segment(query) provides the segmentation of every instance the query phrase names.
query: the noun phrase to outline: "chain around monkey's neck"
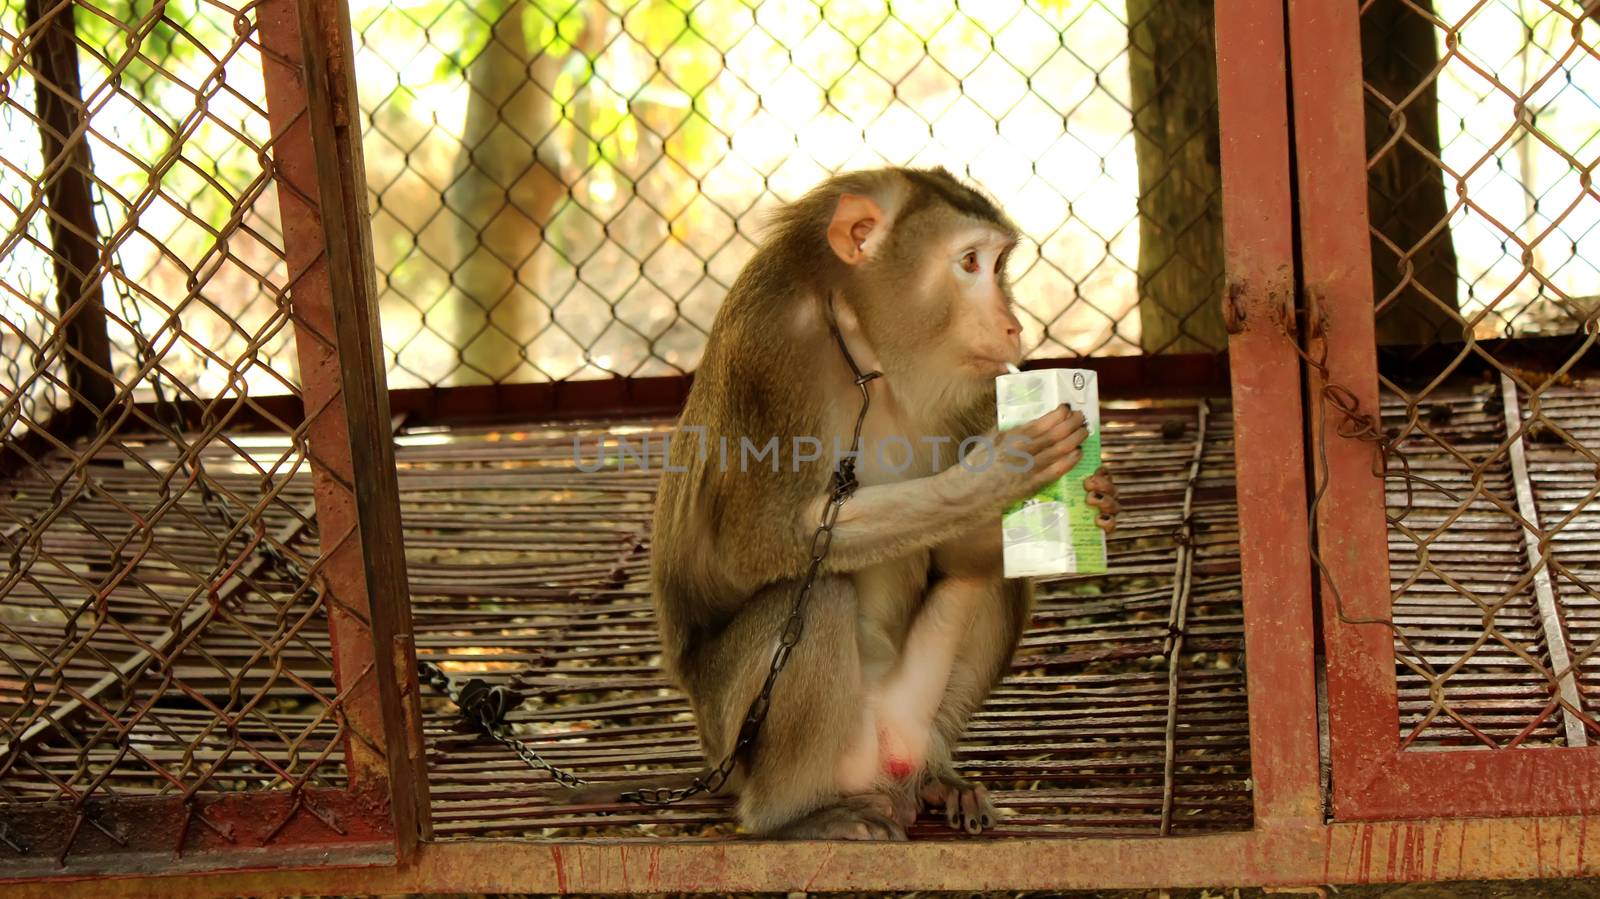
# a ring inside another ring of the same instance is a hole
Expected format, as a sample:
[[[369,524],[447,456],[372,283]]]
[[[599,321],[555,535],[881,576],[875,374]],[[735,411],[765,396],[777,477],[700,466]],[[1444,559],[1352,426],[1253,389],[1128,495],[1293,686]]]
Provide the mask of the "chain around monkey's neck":
[[[838,321],[835,308],[836,291],[829,290],[824,306],[828,327],[836,342],[857,384],[865,383],[865,373],[869,370],[876,369],[876,365],[871,365],[875,360],[868,358],[869,368],[865,370],[859,365],[850,350]],[[858,325],[854,330],[859,334],[860,330]],[[852,322],[854,317],[852,312]]]

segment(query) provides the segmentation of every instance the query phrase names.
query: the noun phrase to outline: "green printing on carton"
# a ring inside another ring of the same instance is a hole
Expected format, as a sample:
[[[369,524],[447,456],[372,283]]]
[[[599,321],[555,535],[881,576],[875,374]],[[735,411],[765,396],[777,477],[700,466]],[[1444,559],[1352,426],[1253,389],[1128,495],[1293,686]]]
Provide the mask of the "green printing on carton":
[[[1101,435],[1096,414],[1091,416],[1089,433],[1080,447],[1082,454],[1080,462],[1061,478],[1047,485],[1034,495],[1006,508],[1002,522],[1004,540],[1007,546],[1018,548],[1034,544],[1042,550],[1049,545],[1062,546],[1063,540],[1070,542],[1072,559],[1061,562],[1071,571],[1093,573],[1107,570],[1107,561],[1103,536],[1096,523],[1099,511],[1089,504],[1083,481],[1097,471],[1101,464]],[[1011,428],[1030,421],[1047,412],[1060,398],[1044,376],[1001,378],[999,418],[1001,428]],[[1091,397],[1079,397],[1094,405]],[[1076,409],[1078,402],[1068,402]]]

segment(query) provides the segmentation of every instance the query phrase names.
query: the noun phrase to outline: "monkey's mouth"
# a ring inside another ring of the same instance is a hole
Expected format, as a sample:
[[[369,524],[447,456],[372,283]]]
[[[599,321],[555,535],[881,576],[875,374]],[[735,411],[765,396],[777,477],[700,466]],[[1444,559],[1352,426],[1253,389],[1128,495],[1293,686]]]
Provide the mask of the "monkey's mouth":
[[[987,378],[997,377],[1008,372],[1008,365],[1015,364],[1009,360],[1004,360],[983,356],[972,356],[967,361],[967,365],[976,371],[979,376]]]

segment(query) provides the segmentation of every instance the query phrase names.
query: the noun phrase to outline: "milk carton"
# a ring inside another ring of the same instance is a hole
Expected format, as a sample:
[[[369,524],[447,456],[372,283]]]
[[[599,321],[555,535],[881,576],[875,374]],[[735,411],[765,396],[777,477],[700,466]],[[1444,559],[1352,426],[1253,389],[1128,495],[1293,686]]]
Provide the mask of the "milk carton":
[[[998,422],[1002,430],[1022,425],[1063,404],[1084,414],[1088,435],[1081,445],[1082,459],[1061,478],[1045,486],[1040,492],[1006,509],[1002,518],[1005,577],[1012,578],[1081,573],[1098,573],[1107,571],[1105,534],[1095,523],[1100,511],[1088,504],[1083,482],[1101,467],[1101,441],[1096,372],[1088,370],[1052,369],[1023,372],[1015,370],[996,379]]]

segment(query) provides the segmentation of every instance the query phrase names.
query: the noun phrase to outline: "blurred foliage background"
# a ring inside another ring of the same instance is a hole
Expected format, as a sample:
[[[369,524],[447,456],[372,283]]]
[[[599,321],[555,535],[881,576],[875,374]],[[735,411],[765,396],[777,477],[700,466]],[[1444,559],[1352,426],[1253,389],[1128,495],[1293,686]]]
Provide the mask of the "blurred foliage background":
[[[691,372],[722,294],[759,242],[764,214],[837,170],[885,164],[944,165],[995,195],[1028,235],[1011,264],[1030,348],[1038,356],[1214,351],[1226,346],[1216,305],[1224,287],[1212,3],[1207,0],[487,0],[352,0],[356,62],[391,387]],[[1571,0],[1372,0],[1363,17],[1376,283],[1386,341],[1461,340],[1463,327],[1444,311],[1459,306],[1476,336],[1572,331],[1592,319],[1600,282],[1600,199],[1590,182],[1600,147],[1600,27]],[[286,282],[257,55],[248,35],[253,11],[209,0],[82,0],[76,10],[103,234],[119,236],[105,289],[119,365],[129,367],[135,331],[163,354],[163,366],[206,395],[227,387],[214,352],[271,322]],[[0,114],[0,228],[11,236],[0,259],[0,333],[15,382],[48,335],[51,281],[38,203],[39,142],[26,113],[34,86],[24,61],[10,53]],[[287,327],[257,350],[275,361],[234,378],[254,392],[281,392],[294,370]],[[3,0],[0,49],[14,48],[23,23],[23,0]]]

